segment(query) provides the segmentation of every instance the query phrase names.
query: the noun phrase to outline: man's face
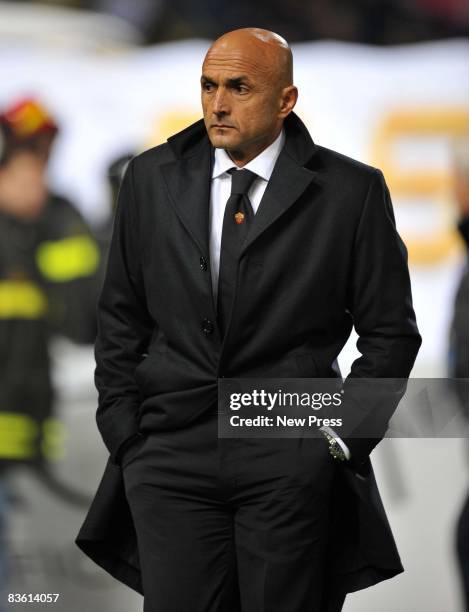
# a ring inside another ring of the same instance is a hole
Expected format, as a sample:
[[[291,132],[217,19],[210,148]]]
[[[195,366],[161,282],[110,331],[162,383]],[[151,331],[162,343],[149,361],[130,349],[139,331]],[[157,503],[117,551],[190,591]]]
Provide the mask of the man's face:
[[[265,66],[265,62],[258,60],[252,50],[223,48],[208,53],[203,64],[201,83],[201,97],[205,124],[210,141],[214,147],[240,152],[250,157],[253,151],[260,150],[271,143],[281,127],[282,119],[279,115],[283,90],[276,82],[271,68]]]
[[[19,151],[13,155],[7,163],[0,168],[0,208],[12,215],[25,220],[30,220],[35,218],[41,213],[47,197],[46,170],[46,161],[43,156],[27,151]]]

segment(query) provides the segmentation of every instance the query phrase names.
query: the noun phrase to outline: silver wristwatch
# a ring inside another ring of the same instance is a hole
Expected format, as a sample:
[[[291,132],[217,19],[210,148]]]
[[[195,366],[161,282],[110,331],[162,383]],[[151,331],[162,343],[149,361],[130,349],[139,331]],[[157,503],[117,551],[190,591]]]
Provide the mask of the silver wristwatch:
[[[328,442],[329,448],[329,452],[334,459],[341,461],[346,461],[347,458],[343,450],[339,444],[336,439],[327,432],[321,429],[321,433],[324,435]]]

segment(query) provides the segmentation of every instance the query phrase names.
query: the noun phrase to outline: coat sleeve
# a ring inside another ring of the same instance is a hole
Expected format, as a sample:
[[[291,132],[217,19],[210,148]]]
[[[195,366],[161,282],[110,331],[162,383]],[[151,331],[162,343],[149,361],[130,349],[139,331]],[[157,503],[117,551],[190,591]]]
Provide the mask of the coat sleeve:
[[[361,356],[354,361],[344,386],[345,408],[348,412],[349,424],[342,437],[356,462],[362,462],[384,435],[389,420],[406,390],[406,382],[412,368],[421,343],[413,307],[406,248],[397,231],[390,194],[382,172],[376,168],[372,175],[356,232],[348,299],[349,308],[358,337],[357,346]],[[373,383],[376,378],[390,380]]]
[[[138,230],[138,212],[134,195],[133,160],[127,168],[119,193],[114,220],[112,235],[102,289],[98,300],[97,315],[97,335],[95,345],[95,383],[99,396],[96,417],[97,425],[113,463],[119,463],[119,453],[138,432],[139,422],[140,393],[134,377],[135,369],[142,359],[156,324],[147,309],[142,270],[141,243]]]

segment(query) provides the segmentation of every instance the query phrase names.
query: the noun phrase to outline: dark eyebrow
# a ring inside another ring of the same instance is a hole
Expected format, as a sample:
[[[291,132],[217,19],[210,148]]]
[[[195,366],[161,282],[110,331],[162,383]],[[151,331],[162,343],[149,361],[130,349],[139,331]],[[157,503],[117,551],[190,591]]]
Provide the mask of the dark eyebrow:
[[[232,78],[227,80],[227,86],[230,87],[237,87],[240,85],[245,84],[249,84],[249,80],[247,76],[241,75],[241,76]],[[201,78],[201,83],[207,83],[214,84],[214,81],[206,75],[202,75]]]
[[[240,77],[235,77],[231,79],[228,79],[227,83],[229,87],[236,87],[243,84],[248,84],[249,82],[248,78],[244,76],[238,76]]]

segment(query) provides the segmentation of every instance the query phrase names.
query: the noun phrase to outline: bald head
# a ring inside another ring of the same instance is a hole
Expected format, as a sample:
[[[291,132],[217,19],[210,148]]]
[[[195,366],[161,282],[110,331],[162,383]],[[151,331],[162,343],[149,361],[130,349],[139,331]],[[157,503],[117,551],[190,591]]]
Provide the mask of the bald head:
[[[273,32],[257,28],[243,28],[226,33],[216,40],[209,49],[203,62],[201,82],[202,88],[202,103],[207,131],[213,146],[225,148],[238,165],[244,165],[270,144],[280,132],[284,120],[294,107],[297,97],[297,89],[293,84],[293,65],[291,49],[285,39]]]
[[[218,38],[212,45],[207,53],[206,58],[213,59],[230,56],[239,60],[243,57],[254,66],[261,70],[274,82],[283,87],[293,84],[293,59],[291,50],[286,40],[275,32],[258,28],[242,28],[227,33]]]

